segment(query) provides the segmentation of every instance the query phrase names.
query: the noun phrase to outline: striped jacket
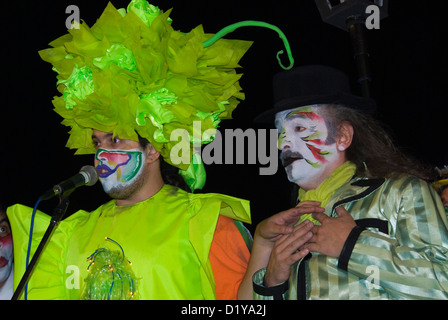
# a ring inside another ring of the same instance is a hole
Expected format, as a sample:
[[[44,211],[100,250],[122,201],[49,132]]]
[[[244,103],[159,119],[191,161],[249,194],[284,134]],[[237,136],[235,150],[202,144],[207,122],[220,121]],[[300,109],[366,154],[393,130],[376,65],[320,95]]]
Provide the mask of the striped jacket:
[[[325,213],[336,217],[335,207],[342,206],[352,215],[357,225],[349,235],[339,258],[333,258],[314,252],[292,266],[290,280],[275,287],[263,287],[265,268],[258,271],[253,275],[255,299],[448,299],[448,225],[443,206],[438,195],[426,182],[408,175],[397,175],[387,179],[365,179],[355,178],[339,189],[327,203]]]

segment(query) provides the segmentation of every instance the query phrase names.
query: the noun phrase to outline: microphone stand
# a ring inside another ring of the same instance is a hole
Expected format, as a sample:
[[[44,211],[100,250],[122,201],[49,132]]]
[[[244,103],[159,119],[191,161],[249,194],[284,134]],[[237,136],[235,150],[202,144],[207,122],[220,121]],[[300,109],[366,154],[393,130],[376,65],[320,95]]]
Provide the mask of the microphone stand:
[[[17,300],[20,296],[37,262],[37,261],[41,254],[52,233],[55,228],[63,218],[65,214],[69,204],[69,200],[68,198],[74,189],[73,189],[66,192],[59,196],[59,202],[57,206],[54,210],[54,214],[51,218],[50,223],[38,247],[35,252],[31,261],[26,269],[24,274],[22,277],[20,282],[15,291],[11,300]]]

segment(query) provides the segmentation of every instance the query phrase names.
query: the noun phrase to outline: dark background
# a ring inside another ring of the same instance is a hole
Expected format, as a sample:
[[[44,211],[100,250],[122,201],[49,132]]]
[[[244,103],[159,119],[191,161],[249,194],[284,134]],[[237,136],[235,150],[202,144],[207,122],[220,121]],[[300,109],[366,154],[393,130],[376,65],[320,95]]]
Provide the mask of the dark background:
[[[78,172],[81,166],[92,163],[93,156],[73,156],[74,151],[64,147],[68,137],[68,128],[59,124],[62,119],[52,110],[52,97],[56,94],[56,75],[49,64],[40,60],[37,51],[48,47],[49,42],[66,33],[65,21],[69,15],[65,13],[66,7],[73,4],[79,6],[81,18],[91,27],[107,5],[107,0],[46,0],[42,1],[5,1],[0,12],[2,42],[1,49],[2,80],[1,93],[1,162],[2,170],[0,196],[7,206],[18,202],[32,207],[42,191]],[[448,164],[446,123],[448,90],[447,84],[448,32],[447,20],[448,4],[447,0],[413,1],[390,0],[388,17],[381,21],[379,30],[367,31],[373,81],[372,85],[374,97],[378,104],[378,117],[389,129],[396,143],[410,156],[434,167]],[[354,92],[361,93],[356,83],[357,74],[348,33],[322,22],[314,1],[269,1],[235,0],[220,1],[200,0],[192,1],[152,1],[164,11],[173,8],[171,15],[174,29],[187,32],[202,23],[206,33],[215,33],[229,24],[243,20],[261,20],[278,26],[288,37],[297,66],[308,64],[326,64],[343,70],[351,77]],[[271,84],[273,75],[281,70],[274,55],[284,47],[276,33],[267,29],[250,27],[238,30],[226,37],[254,41],[253,45],[240,62],[244,76],[240,82],[247,97],[234,112],[234,120],[221,122],[221,132],[228,128],[258,128],[252,122],[254,117],[272,106]],[[207,182],[203,192],[219,192],[250,200],[254,225],[267,216],[289,207],[289,184],[281,167],[274,176],[262,176],[258,175],[259,165],[207,165]],[[108,200],[99,183],[93,187],[80,189],[71,196],[69,214],[81,208],[91,210]],[[50,214],[57,202],[49,200],[38,207]],[[116,8],[127,7],[128,0],[113,0]]]

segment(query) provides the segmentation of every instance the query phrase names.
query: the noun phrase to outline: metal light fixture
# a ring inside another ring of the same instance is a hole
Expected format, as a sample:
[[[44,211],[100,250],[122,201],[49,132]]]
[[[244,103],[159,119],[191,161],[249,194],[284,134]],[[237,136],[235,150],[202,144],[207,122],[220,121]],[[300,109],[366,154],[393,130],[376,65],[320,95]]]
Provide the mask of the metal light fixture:
[[[354,21],[358,21],[364,23],[368,14],[366,14],[366,8],[371,5],[377,6],[380,11],[380,19],[386,18],[388,14],[388,0],[314,0],[317,6],[323,21],[339,28],[345,31],[349,31],[349,27]]]
[[[367,7],[374,5],[379,9],[379,19],[387,18],[388,12],[388,0],[314,0],[317,6],[323,21],[327,23],[349,32],[354,52],[354,57],[357,67],[359,76],[358,81],[360,83],[363,97],[371,98],[371,92],[370,88],[371,76],[368,61],[369,54],[367,47],[367,42],[365,33],[366,29],[366,20],[368,16],[366,12]]]

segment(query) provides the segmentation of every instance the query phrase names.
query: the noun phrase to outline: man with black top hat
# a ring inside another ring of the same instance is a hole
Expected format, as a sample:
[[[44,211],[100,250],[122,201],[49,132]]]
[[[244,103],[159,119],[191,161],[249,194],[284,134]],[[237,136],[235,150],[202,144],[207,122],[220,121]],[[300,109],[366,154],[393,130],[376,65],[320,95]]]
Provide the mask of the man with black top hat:
[[[274,79],[275,107],[256,118],[262,122],[275,122],[279,135],[280,157],[289,179],[298,189],[296,207],[279,213],[261,222],[255,232],[251,258],[245,278],[240,288],[239,297],[249,299],[253,296],[260,299],[448,299],[448,225],[441,201],[435,192],[425,180],[429,178],[429,171],[413,163],[398,151],[384,130],[369,114],[375,110],[375,104],[372,100],[352,95],[346,75],[335,69],[323,66],[306,66],[277,74]]]

